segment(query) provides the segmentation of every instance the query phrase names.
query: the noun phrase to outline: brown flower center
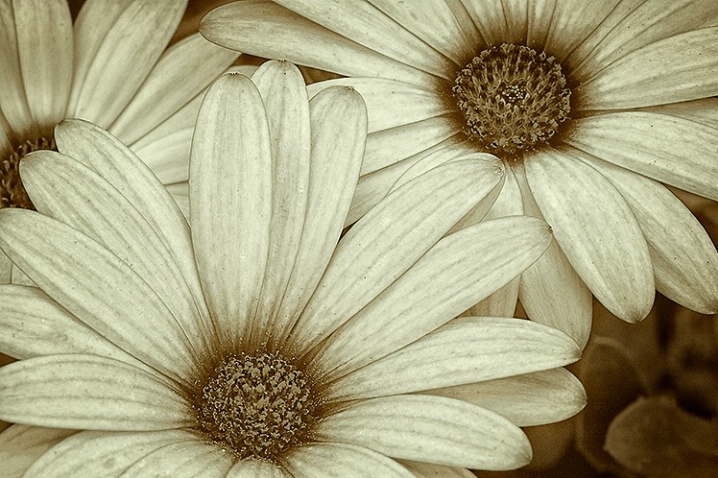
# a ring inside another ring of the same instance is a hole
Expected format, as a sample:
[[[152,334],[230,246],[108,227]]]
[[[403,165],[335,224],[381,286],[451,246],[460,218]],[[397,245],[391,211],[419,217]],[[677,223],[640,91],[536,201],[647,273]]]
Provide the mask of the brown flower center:
[[[195,411],[198,430],[219,446],[228,447],[241,459],[250,457],[273,461],[291,448],[305,442],[315,420],[313,415],[318,406],[310,381],[304,372],[276,353],[263,353],[255,355],[232,355],[224,359],[205,382],[195,402]]]
[[[35,210],[35,208],[24,187],[20,177],[19,168],[20,161],[28,154],[34,151],[43,150],[56,150],[54,138],[41,137],[33,141],[27,140],[22,142],[11,151],[9,155],[3,159],[2,166],[0,170],[0,208],[14,207]]]
[[[571,93],[559,63],[553,57],[525,46],[510,44],[502,44],[482,51],[457,74],[452,92],[466,123],[466,133],[470,140],[476,142],[483,151],[505,155],[514,159],[520,158],[524,152],[533,150],[545,143],[556,134],[561,124],[569,119]]]

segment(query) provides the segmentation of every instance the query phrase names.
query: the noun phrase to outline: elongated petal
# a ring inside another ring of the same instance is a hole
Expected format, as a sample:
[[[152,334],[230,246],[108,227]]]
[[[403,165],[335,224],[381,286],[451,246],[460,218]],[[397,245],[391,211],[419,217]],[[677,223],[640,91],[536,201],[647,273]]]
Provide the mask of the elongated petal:
[[[156,450],[168,445],[186,440],[188,435],[185,431],[169,430],[165,431],[127,433],[110,432],[84,431],[66,439],[51,449],[33,464],[23,478],[78,478],[95,476],[99,469],[107,477],[118,477],[129,467],[138,460]]]
[[[246,459],[236,463],[227,474],[225,478],[292,478],[283,469],[273,463],[251,459]]]
[[[197,337],[204,320],[178,265],[160,237],[129,201],[110,184],[90,169],[73,159],[54,152],[40,151],[22,162],[21,169],[24,184],[37,210],[67,224],[100,243],[130,266],[151,288],[168,308],[188,337]],[[77,214],[77,208],[82,208],[83,214]],[[153,199],[151,195],[143,200],[149,201]],[[66,204],[73,204],[74,208],[68,208]],[[74,184],[69,189],[66,184]]]
[[[100,245],[71,227],[35,212],[15,209],[2,209],[0,213],[0,243],[7,254],[51,297],[80,320],[116,345],[147,364],[177,379],[182,379],[181,371],[191,367],[188,338],[184,335],[166,306],[142,278],[116,256]]]
[[[420,391],[495,379],[558,367],[574,362],[580,358],[580,349],[572,339],[561,332],[545,326],[521,319],[477,317],[467,317],[454,320],[418,341],[400,350],[336,380],[329,388],[334,395],[354,399]]]
[[[131,144],[176,112],[201,92],[227,68],[235,61],[239,54],[216,46],[203,38],[197,33],[186,38],[171,47],[165,52],[135,95],[109,129],[111,133],[120,138],[127,144]]]
[[[72,21],[66,0],[29,0],[20,2],[13,2],[18,52],[27,103],[35,123],[49,127],[64,117],[72,79],[73,36],[72,31]]]
[[[545,253],[530,267],[522,274],[519,292],[519,299],[529,318],[533,321],[554,327],[564,332],[574,339],[583,349],[590,338],[593,309],[591,292],[578,275],[556,241],[553,241]],[[515,167],[517,182],[521,190],[525,213],[529,215],[543,219],[543,216],[528,185],[523,167]]]
[[[360,401],[323,420],[318,426],[317,434],[325,440],[340,441],[366,447],[392,457],[443,465],[496,470],[517,468],[527,463],[531,460],[531,450],[527,439],[518,427],[499,415],[459,400],[433,396],[406,395]]]
[[[70,108],[67,116],[87,119],[102,127],[108,127],[117,117],[135,95],[167,45],[177,26],[187,5],[187,0],[159,0],[151,2],[133,2],[122,5],[125,7],[119,14],[110,26],[102,22],[102,26],[109,29],[101,40],[93,35],[88,36],[88,47],[94,50],[91,61],[84,76],[73,87]]]
[[[353,90],[343,87],[327,89],[310,100],[311,140],[311,162],[306,210],[301,238],[291,277],[275,322],[279,340],[285,338],[315,289],[325,270],[339,239],[356,186],[365,145],[366,111],[360,96]]]
[[[718,45],[715,40],[718,35],[718,27],[711,27],[687,32],[650,44],[623,57],[603,69],[592,79],[582,84],[577,90],[579,103],[583,109],[614,109],[644,107],[697,99],[712,96],[718,94],[718,62],[714,61],[718,53]]]
[[[213,444],[203,442],[193,435],[187,434],[185,440],[168,444],[147,454],[132,464],[121,474],[122,478],[142,478],[152,476],[163,476],[158,473],[175,478],[191,478],[200,476],[208,478],[225,478],[235,459],[228,452]]]
[[[189,127],[174,131],[151,142],[144,142],[142,147],[132,147],[135,153],[152,171],[160,182],[165,185],[187,181],[189,176],[189,161],[192,137],[194,132],[194,123]]]
[[[401,464],[414,474],[416,478],[475,478],[476,476],[470,470],[463,468],[448,467],[441,465],[437,465],[426,463],[414,462],[403,460],[398,460]]]
[[[25,93],[18,51],[18,46],[12,2],[0,2],[0,54],[0,95],[0,109],[3,114],[0,118],[4,119],[13,131],[21,134],[30,133],[33,121]],[[3,143],[7,140],[5,136]]]
[[[59,151],[78,160],[95,171],[115,187],[142,215],[152,226],[156,233],[161,237],[167,248],[181,268],[184,276],[198,301],[198,306],[204,306],[200,299],[201,293],[194,259],[189,227],[181,211],[174,200],[148,167],[124,145],[110,134],[95,125],[83,121],[73,120],[66,120],[56,127],[55,136]]]
[[[444,324],[507,283],[537,259],[551,242],[551,235],[547,225],[542,221],[525,217],[510,217],[487,222],[462,230],[443,239],[406,272],[335,334],[317,354],[314,364],[322,370],[316,376],[327,374],[328,379],[337,377],[387,355],[411,343]]]
[[[272,162],[269,132],[263,102],[254,84],[246,77],[236,74],[227,74],[219,78],[208,91],[201,107],[192,147],[192,157],[190,173],[190,207],[193,243],[206,297],[216,319],[227,326],[222,329],[226,334],[238,334],[256,310],[268,253],[272,198]]]
[[[502,2],[478,2],[470,0],[462,0],[462,4],[466,9],[486,45],[500,44],[504,42],[522,42],[526,40],[527,32],[527,2],[523,0],[506,3],[507,7],[502,6]],[[512,8],[514,14],[508,15],[503,8]],[[477,45],[478,49],[484,45]]]
[[[272,2],[262,0],[229,3],[212,11],[203,19],[199,29],[202,35],[216,43],[232,49],[267,58],[284,58],[296,63],[349,76],[378,77],[403,81],[414,84],[432,84],[435,80],[431,76],[401,62],[391,59],[340,35]]]
[[[648,243],[658,291],[684,306],[706,314],[718,314],[718,253],[706,231],[689,209],[664,186],[659,183],[621,168],[595,160],[593,164],[616,186],[628,203],[635,215]]]
[[[4,478],[21,478],[25,472],[39,457],[56,444],[77,432],[73,430],[44,428],[22,425],[12,425],[0,435],[0,459]]]
[[[289,457],[285,461],[284,465],[294,478],[339,478],[343,477],[362,478],[374,478],[379,476],[389,478],[415,478],[412,474],[396,462],[379,453],[366,448],[342,443],[318,443],[301,447]]]
[[[520,427],[541,425],[561,421],[573,416],[582,410],[586,403],[586,394],[580,381],[563,367],[526,374],[434,390],[426,393],[462,400],[493,411],[507,418]]]
[[[449,229],[481,200],[483,195],[502,180],[503,168],[486,168],[486,162],[467,160],[454,162],[435,168],[395,191],[360,220],[342,239],[322,279],[293,332],[293,339],[307,350],[347,320],[400,276],[445,234]],[[488,183],[488,187],[473,188],[476,183]]]
[[[527,178],[531,190],[544,216],[553,229],[557,241],[578,274],[597,298],[613,313],[624,320],[634,322],[641,320],[647,315],[653,302],[654,294],[653,270],[647,245],[642,232],[632,212],[621,195],[610,182],[597,171],[576,157],[555,150],[535,154],[525,165]]]
[[[0,288],[0,301],[3,305],[3,312],[0,316],[0,349],[18,359],[24,359],[44,355],[76,353],[98,355],[126,362],[140,367],[145,366],[108,341],[93,330],[82,324],[64,309],[51,299],[40,288],[17,285],[5,285]]]
[[[673,116],[640,112],[622,112],[595,116],[576,120],[577,133],[567,140],[572,145],[596,157],[662,182],[711,199],[718,200],[718,163],[712,160],[715,154],[718,132],[715,128]]]
[[[192,420],[182,399],[163,381],[145,371],[122,362],[102,357],[75,354],[41,357],[20,361],[0,368],[0,415],[4,420],[42,426],[79,429],[114,430],[160,430],[188,426]]]
[[[298,69],[290,63],[270,61],[263,64],[252,77],[252,81],[256,84],[264,103],[267,113],[272,153],[272,205],[267,266],[263,281],[259,308],[251,324],[259,337],[270,325],[285,293],[298,252],[306,212],[311,160],[310,121],[309,107],[305,84]]]

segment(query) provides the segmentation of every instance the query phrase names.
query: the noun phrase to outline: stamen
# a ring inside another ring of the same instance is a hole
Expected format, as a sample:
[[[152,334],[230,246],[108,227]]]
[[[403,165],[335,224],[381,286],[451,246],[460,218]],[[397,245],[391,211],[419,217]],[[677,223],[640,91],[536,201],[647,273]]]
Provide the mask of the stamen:
[[[19,167],[20,161],[27,155],[32,152],[40,150],[56,150],[54,138],[41,137],[34,141],[27,140],[19,144],[3,161],[0,170],[0,208],[14,207],[35,210],[35,208],[24,187],[20,178]]]
[[[571,91],[568,87],[560,65],[553,57],[525,46],[509,44],[503,44],[483,51],[458,73],[452,91],[466,122],[465,132],[470,140],[478,143],[483,150],[517,159],[526,151],[530,151],[544,144],[554,136],[562,123],[569,119]]]
[[[305,441],[315,420],[313,414],[318,406],[309,380],[305,373],[276,353],[262,353],[257,355],[231,355],[219,364],[201,389],[195,402],[195,410],[198,430],[215,443],[232,450],[239,459],[250,457],[273,461],[293,447]]]

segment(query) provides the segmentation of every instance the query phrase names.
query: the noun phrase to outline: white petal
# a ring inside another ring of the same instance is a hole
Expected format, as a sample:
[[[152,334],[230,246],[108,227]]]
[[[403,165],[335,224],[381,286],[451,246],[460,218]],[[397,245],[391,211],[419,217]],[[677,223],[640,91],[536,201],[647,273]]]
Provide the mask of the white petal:
[[[462,401],[437,396],[405,395],[359,401],[324,419],[317,427],[317,434],[321,439],[355,444],[375,450],[391,457],[451,466],[499,470],[515,468],[527,464],[531,458],[531,450],[528,440],[519,428],[499,415]]]
[[[328,389],[333,396],[352,399],[413,392],[489,380],[554,368],[574,362],[580,358],[580,349],[570,337],[552,328],[521,319],[477,317],[467,317],[454,320],[412,344],[379,360],[375,360],[364,367],[336,380]]]
[[[242,334],[242,328],[254,314],[256,309],[268,254],[272,196],[272,160],[269,133],[263,102],[254,84],[246,77],[236,74],[226,74],[216,81],[208,91],[201,106],[192,147],[190,170],[190,208],[193,244],[206,298],[216,320],[220,321],[222,332],[232,341],[232,335]]]
[[[251,459],[246,459],[238,462],[234,465],[224,478],[292,478],[280,467],[270,462]]]
[[[3,114],[0,117],[1,129],[5,130],[5,120],[8,124],[9,129],[19,134],[31,133],[33,121],[27,101],[25,93],[18,51],[17,37],[12,2],[0,2],[0,85],[0,109]],[[3,152],[6,152],[9,146],[5,132],[3,130]]]
[[[502,180],[504,170],[494,164],[487,165],[484,161],[465,160],[453,162],[433,169],[390,194],[350,229],[340,242],[316,290],[293,331],[292,341],[307,350],[336,329],[399,277],[442,237],[448,230]]]
[[[586,394],[580,381],[563,367],[522,375],[462,385],[430,391],[426,393],[462,400],[493,411],[507,418],[520,427],[541,425],[560,421],[574,416],[586,405]]]
[[[193,424],[187,404],[165,381],[138,368],[115,360],[89,355],[72,354],[41,357],[15,362],[0,368],[0,417],[7,421],[57,428],[142,431],[181,428]]]
[[[21,478],[29,467],[42,455],[53,446],[76,432],[72,430],[44,428],[21,425],[12,425],[0,434],[0,459],[4,478]]]
[[[525,164],[528,183],[542,213],[553,229],[556,240],[578,274],[597,298],[613,313],[624,320],[634,322],[641,320],[647,315],[653,303],[654,293],[653,271],[647,244],[635,217],[623,198],[611,183],[597,171],[580,160],[577,150],[567,153],[551,150],[534,154]]]
[[[396,462],[381,454],[365,448],[341,443],[318,443],[301,447],[284,461],[284,466],[294,478],[342,478],[346,477],[357,478],[415,478],[412,474]]]
[[[0,250],[0,284],[7,284],[11,283],[12,272],[15,267],[7,256]]]
[[[144,367],[143,364],[112,344],[93,330],[85,326],[50,298],[40,288],[15,285],[0,286],[0,301],[3,305],[3,312],[0,316],[0,349],[18,359],[30,358],[36,356],[75,353],[98,355]]]
[[[27,0],[13,3],[18,52],[27,103],[35,123],[47,128],[51,127],[63,118],[69,97],[72,78],[73,37],[72,32],[72,21],[66,0]]]
[[[545,253],[530,267],[522,274],[519,292],[519,299],[529,318],[533,321],[554,327],[570,336],[583,348],[590,337],[593,309],[592,294],[577,274],[556,241],[553,241]],[[543,219],[543,216],[528,185],[523,167],[514,167],[521,192],[526,214]]]
[[[112,134],[119,138],[126,144],[131,144],[175,113],[199,94],[227,68],[235,61],[239,54],[216,46],[203,38],[197,33],[186,38],[175,44],[163,53],[143,84],[109,129]]]
[[[200,31],[206,38],[223,46],[262,57],[286,59],[292,62],[348,76],[378,77],[397,80],[419,85],[429,85],[436,81],[434,77],[399,61],[394,60],[350,40],[270,1],[234,2],[215,9],[202,20]],[[386,38],[379,38],[381,42],[387,43]]]
[[[194,478],[200,476],[204,478],[225,478],[235,459],[230,453],[216,445],[202,441],[195,436],[187,433],[186,440],[174,443],[170,443],[147,454],[132,464],[122,473],[121,478],[143,478],[153,476],[164,476],[176,478]]]
[[[104,477],[119,477],[125,470],[139,459],[160,448],[187,439],[187,433],[183,431],[169,430],[170,431],[127,433],[84,431],[66,439],[51,449],[33,464],[23,478],[83,478],[95,475],[101,469]]]
[[[167,185],[188,180],[189,172],[189,161],[192,138],[194,131],[194,122],[192,126],[163,135],[152,141],[143,142],[142,147],[132,147],[133,152],[152,170],[162,184]]]
[[[487,222],[461,230],[444,238],[428,252],[411,268],[332,336],[318,352],[313,365],[322,369],[315,376],[329,374],[329,378],[338,376],[372,362],[411,343],[444,324],[507,283],[537,259],[551,242],[551,235],[547,225],[542,221],[525,217],[510,217]]]
[[[475,478],[476,476],[470,470],[463,468],[450,467],[425,463],[413,462],[402,460],[398,461],[416,476],[416,478]]]
[[[257,312],[252,322],[255,335],[260,337],[271,325],[285,293],[298,252],[306,211],[311,161],[310,116],[306,88],[300,72],[294,65],[286,62],[269,61],[264,63],[252,76],[252,80],[256,85],[263,100],[267,114],[272,153],[272,211],[270,227],[267,266],[263,281],[260,300]]]
[[[68,116],[86,119],[107,128],[117,117],[135,95],[166,47],[180,20],[188,0],[156,0],[151,2],[136,2],[124,3],[121,11],[110,9],[112,17],[117,15],[112,23],[100,22],[100,26],[106,33],[101,37],[92,33],[87,34],[79,48],[86,48],[90,50],[86,55],[91,56],[87,69],[73,86],[70,106]],[[88,22],[101,12],[93,11],[91,17],[89,13],[82,24],[82,28],[93,28]]]
[[[500,2],[479,2],[471,0],[462,0],[462,3],[471,17],[483,40],[484,44],[477,44],[476,48],[481,49],[486,45],[494,45],[506,42],[510,43],[525,42],[527,33],[527,22],[528,18],[527,11],[528,2],[524,0],[509,2],[504,5]],[[503,10],[506,8],[511,10]]]
[[[597,160],[591,163],[616,186],[628,203],[635,215],[648,243],[655,274],[656,287],[661,293],[684,306],[705,314],[718,314],[718,254],[708,234],[688,208],[665,187],[659,183],[621,168]]]
[[[277,339],[284,340],[319,282],[339,240],[356,185],[365,145],[366,111],[359,95],[351,89],[340,87],[326,90],[313,98],[310,102],[311,134],[311,160],[307,203],[302,234],[297,255],[281,306],[277,315]]]
[[[685,101],[718,95],[718,62],[714,61],[718,53],[718,27],[711,27],[687,32],[652,43],[621,58],[603,69],[594,77],[575,89],[577,93],[577,102],[584,110],[633,108]]]
[[[96,242],[72,228],[39,213],[16,209],[2,209],[0,213],[0,243],[5,251],[21,269],[27,273],[46,293],[80,320],[116,345],[147,364],[179,380],[183,380],[181,371],[192,367],[189,338],[185,336],[166,306],[142,278],[116,256]]]
[[[576,133],[566,141],[591,155],[662,182],[714,200],[718,200],[718,162],[713,160],[718,142],[718,129],[674,116],[642,112],[621,112],[594,116],[576,120]]]

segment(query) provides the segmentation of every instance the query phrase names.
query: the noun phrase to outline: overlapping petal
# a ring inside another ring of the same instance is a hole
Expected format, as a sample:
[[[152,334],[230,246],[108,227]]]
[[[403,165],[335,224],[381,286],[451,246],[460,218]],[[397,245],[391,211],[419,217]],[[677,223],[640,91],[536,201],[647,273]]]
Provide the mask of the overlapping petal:
[[[4,478],[21,478],[30,466],[49,449],[61,441],[77,432],[73,430],[44,428],[21,425],[13,425],[0,434],[0,459]]]
[[[412,474],[396,462],[382,454],[363,447],[340,443],[318,443],[301,447],[291,456],[285,460],[284,466],[293,478],[338,478],[350,476],[354,478],[374,478],[378,476],[389,478],[415,478]]]

